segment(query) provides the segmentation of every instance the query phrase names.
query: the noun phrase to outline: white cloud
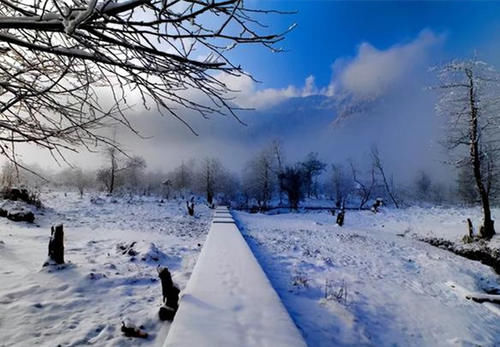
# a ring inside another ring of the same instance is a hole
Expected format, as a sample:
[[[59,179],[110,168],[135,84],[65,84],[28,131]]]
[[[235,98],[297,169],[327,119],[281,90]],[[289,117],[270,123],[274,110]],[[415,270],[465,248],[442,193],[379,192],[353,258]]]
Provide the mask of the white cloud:
[[[432,49],[443,40],[443,36],[439,36],[428,30],[423,30],[416,39],[408,43],[395,45],[385,50],[380,50],[368,43],[363,43],[359,46],[357,55],[351,60],[346,63],[343,61],[334,63],[334,66],[344,65],[332,82],[334,84],[349,92],[362,96],[372,96],[380,94],[392,85],[396,83],[412,72],[414,72],[416,67],[426,63]]]
[[[232,95],[235,99],[233,100],[241,107],[264,109],[275,105],[289,98],[298,97],[304,97],[321,93],[315,85],[315,78],[311,75],[306,78],[303,87],[298,87],[291,85],[284,88],[275,88],[257,89],[258,83],[246,76],[237,77],[229,75],[219,75],[218,79],[230,87],[230,88],[236,92]]]
[[[305,81],[305,85],[302,91],[301,96],[304,96],[302,97],[318,94],[318,90],[315,84],[315,77],[312,75],[311,75],[307,77]]]
[[[221,80],[239,92],[234,94],[235,102],[242,107],[251,107],[259,109],[264,109],[275,105],[289,98],[296,97],[303,97],[320,94],[328,96],[332,96],[339,92],[346,92],[359,97],[374,97],[383,93],[389,88],[399,83],[423,66],[427,65],[433,49],[443,41],[444,37],[424,29],[414,40],[407,43],[393,45],[387,49],[381,50],[366,42],[360,43],[356,56],[352,58],[338,58],[332,65],[332,80],[328,86],[318,88],[315,83],[315,78],[312,74],[306,78],[303,86],[290,85],[284,88],[274,88],[258,89],[258,84],[247,77],[219,76]]]

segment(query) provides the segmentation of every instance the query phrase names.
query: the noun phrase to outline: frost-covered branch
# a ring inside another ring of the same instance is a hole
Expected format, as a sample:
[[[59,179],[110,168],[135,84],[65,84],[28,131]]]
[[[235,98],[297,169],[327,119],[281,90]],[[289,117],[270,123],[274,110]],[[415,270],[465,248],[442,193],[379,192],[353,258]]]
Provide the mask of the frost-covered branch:
[[[25,142],[36,143],[61,158],[63,149],[72,150],[98,142],[113,144],[111,140],[95,131],[105,125],[121,124],[133,130],[125,115],[130,106],[126,99],[133,92],[146,108],[156,107],[160,113],[173,116],[184,122],[183,117],[185,111],[194,111],[205,118],[213,114],[237,116],[228,94],[230,87],[217,77],[224,73],[239,76],[245,74],[241,67],[228,59],[227,53],[241,44],[260,44],[274,51],[281,51],[277,46],[288,30],[281,33],[268,33],[260,20],[277,11],[248,8],[242,0],[201,1],[197,0],[74,0],[70,1],[40,0],[35,1],[15,0],[0,0],[0,152],[15,160],[13,143]]]

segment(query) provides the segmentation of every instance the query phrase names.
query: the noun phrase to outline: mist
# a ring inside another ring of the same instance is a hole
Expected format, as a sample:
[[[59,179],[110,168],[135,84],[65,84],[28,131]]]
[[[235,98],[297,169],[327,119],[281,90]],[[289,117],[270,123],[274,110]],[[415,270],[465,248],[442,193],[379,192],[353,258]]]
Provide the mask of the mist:
[[[356,56],[335,58],[331,66],[331,83],[326,86],[316,86],[314,76],[309,76],[302,86],[289,85],[281,89],[259,88],[259,84],[245,77],[219,76],[234,88],[232,104],[245,109],[236,112],[238,117],[215,115],[207,119],[191,112],[182,112],[183,118],[197,134],[175,118],[160,115],[154,110],[145,110],[139,101],[127,116],[138,135],[122,127],[106,129],[108,133],[113,135],[127,153],[144,157],[150,171],[167,171],[190,159],[219,158],[228,169],[239,174],[247,161],[261,149],[276,139],[282,143],[287,161],[291,163],[302,159],[310,152],[318,152],[321,159],[328,164],[352,161],[361,167],[368,167],[370,147],[377,146],[388,170],[397,182],[403,184],[411,183],[420,169],[428,172],[438,181],[453,174],[453,168],[444,164],[447,155],[439,143],[445,135],[443,120],[435,114],[436,93],[430,88],[437,83],[430,67],[438,63],[442,57],[441,48],[447,36],[423,30],[417,37],[405,43],[397,43],[382,51],[366,43],[359,43]],[[83,149],[78,153],[64,153],[68,163],[55,161],[44,151],[31,147],[20,147],[20,159],[27,163],[34,163],[44,168],[59,169],[69,164],[94,170],[104,164],[101,147],[91,148],[93,153]]]

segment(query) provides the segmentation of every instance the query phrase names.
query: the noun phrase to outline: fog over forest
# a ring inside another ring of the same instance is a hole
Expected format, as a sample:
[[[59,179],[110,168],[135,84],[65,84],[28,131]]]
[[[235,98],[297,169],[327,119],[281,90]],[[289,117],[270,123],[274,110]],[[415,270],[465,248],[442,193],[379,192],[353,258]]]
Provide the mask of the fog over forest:
[[[454,170],[444,163],[448,158],[440,143],[444,135],[443,119],[435,114],[436,94],[432,88],[437,82],[431,69],[442,57],[441,48],[446,39],[445,34],[424,30],[417,36],[403,43],[396,43],[385,49],[379,49],[366,42],[360,43],[355,56],[334,59],[331,68],[331,83],[325,86],[316,86],[314,76],[307,77],[302,86],[290,85],[284,88],[260,88],[260,84],[246,78],[226,78],[234,91],[234,104],[247,109],[236,111],[241,122],[234,118],[214,115],[209,119],[203,119],[198,115],[187,112],[182,115],[197,135],[176,119],[158,115],[154,109],[144,110],[139,99],[133,109],[128,112],[132,124],[138,131],[140,136],[120,127],[110,130],[128,153],[141,156],[145,159],[149,170],[171,170],[184,161],[216,156],[230,169],[239,173],[247,161],[261,149],[276,139],[282,142],[287,158],[291,162],[301,160],[310,152],[318,152],[321,159],[330,164],[353,160],[362,166],[369,160],[368,155],[372,146],[377,145],[386,164],[400,184],[413,181],[419,170],[425,170],[438,180],[446,173],[452,175]],[[89,153],[83,150],[78,154],[67,153],[68,162],[84,168],[95,169],[103,164],[102,148],[92,148],[98,153]],[[31,147],[26,149],[21,146],[20,157],[26,163],[56,170],[61,167],[44,152]],[[256,76],[265,80],[265,76]]]

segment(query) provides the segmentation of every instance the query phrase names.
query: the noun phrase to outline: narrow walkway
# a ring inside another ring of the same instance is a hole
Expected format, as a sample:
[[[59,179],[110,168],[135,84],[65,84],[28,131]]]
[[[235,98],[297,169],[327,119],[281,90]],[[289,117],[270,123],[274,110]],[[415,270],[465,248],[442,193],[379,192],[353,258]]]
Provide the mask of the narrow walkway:
[[[164,346],[284,346],[306,346],[304,340],[239,231],[228,209],[220,206],[216,211],[208,236],[181,300],[179,310],[171,327]]]

